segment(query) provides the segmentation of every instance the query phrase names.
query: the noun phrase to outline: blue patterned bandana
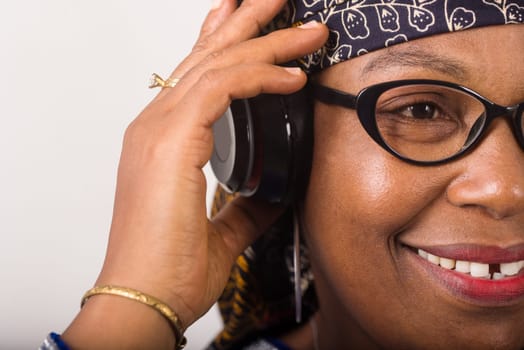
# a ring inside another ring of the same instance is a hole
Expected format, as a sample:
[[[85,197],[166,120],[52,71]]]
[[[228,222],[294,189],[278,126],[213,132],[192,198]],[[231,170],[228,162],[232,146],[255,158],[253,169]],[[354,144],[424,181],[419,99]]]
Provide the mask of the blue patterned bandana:
[[[313,72],[326,68],[332,65],[369,52],[419,38],[445,33],[493,25],[524,23],[524,0],[295,0],[288,2],[287,7],[273,23],[273,29],[296,25],[313,20],[324,23],[330,28],[330,35],[326,46],[320,50],[305,57],[299,62],[306,71]]]

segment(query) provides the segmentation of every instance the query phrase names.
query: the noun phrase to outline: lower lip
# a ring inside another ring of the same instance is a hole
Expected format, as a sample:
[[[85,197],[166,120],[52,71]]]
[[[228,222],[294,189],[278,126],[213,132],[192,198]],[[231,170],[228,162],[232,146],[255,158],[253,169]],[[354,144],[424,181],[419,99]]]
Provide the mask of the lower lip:
[[[407,249],[414,262],[415,266],[423,269],[424,273],[434,278],[454,295],[470,303],[485,306],[507,306],[519,303],[524,301],[524,270],[517,275],[499,280],[492,280],[475,278],[470,275],[443,268],[428,261],[409,249]]]

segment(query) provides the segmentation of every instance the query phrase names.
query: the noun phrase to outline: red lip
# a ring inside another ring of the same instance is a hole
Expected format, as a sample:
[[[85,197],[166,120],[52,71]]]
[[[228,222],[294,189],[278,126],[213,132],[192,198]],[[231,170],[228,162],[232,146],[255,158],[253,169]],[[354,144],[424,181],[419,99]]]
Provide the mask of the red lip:
[[[475,278],[470,275],[443,268],[428,261],[409,249],[408,255],[414,266],[421,271],[423,275],[428,276],[446,289],[453,295],[469,303],[486,307],[499,307],[512,305],[524,302],[524,270],[515,276],[505,278],[501,280],[492,280]],[[472,255],[475,259],[466,259],[464,255],[460,254],[459,260],[475,261],[487,263],[486,259],[478,259],[479,256]],[[512,261],[507,259],[502,259],[502,262],[507,261]],[[436,252],[435,248],[430,250]],[[501,258],[496,261],[501,262]],[[497,252],[496,248],[493,252]]]

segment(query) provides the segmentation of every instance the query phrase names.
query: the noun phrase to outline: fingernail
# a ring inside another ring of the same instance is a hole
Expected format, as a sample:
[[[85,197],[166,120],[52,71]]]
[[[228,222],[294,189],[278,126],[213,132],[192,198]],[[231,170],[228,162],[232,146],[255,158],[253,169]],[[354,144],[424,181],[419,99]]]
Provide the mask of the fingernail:
[[[301,68],[297,67],[284,67],[285,70],[289,73],[293,75],[301,75],[302,73],[302,72]]]
[[[321,24],[318,21],[314,20],[307,22],[299,26],[298,27],[298,28],[303,29],[308,29],[317,27]]]
[[[211,8],[212,10],[217,9],[221,6],[223,0],[212,0]]]

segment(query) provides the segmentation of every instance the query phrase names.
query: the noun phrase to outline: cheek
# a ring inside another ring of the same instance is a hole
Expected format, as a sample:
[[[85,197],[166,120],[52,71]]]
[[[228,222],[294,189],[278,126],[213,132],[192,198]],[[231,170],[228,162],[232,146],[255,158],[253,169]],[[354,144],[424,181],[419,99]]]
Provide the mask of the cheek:
[[[311,176],[304,208],[305,233],[313,251],[317,251],[323,265],[336,266],[336,270],[357,273],[369,262],[365,258],[373,250],[373,255],[389,255],[388,242],[397,228],[401,227],[411,213],[407,204],[411,202],[404,197],[400,200],[396,200],[410,182],[408,174],[402,173],[403,166],[373,142],[361,126],[355,114],[340,109],[332,108],[331,115],[321,107],[316,111],[315,124],[315,144]],[[379,268],[378,264],[374,264],[373,268]],[[387,260],[381,257],[380,261]]]
[[[445,181],[444,177],[435,176],[434,167],[432,177],[424,176],[425,169],[407,164],[397,159],[378,146],[367,134],[354,113],[333,108],[330,115],[325,108],[318,107],[315,122],[315,144],[312,170],[306,203],[308,218],[312,218],[311,223],[317,223],[326,230],[335,231],[342,229],[345,235],[359,232],[381,236],[383,240],[389,234],[398,230],[415,215],[424,203],[441,194]]]
[[[391,306],[392,295],[399,296],[393,300],[402,300],[406,290],[399,273],[399,267],[396,263],[397,249],[394,236],[425,207],[442,195],[447,181],[445,176],[433,176],[430,184],[426,169],[411,166],[393,157],[377,145],[365,132],[354,114],[339,110],[329,115],[319,107],[315,121],[315,145],[311,178],[304,206],[304,233],[311,252],[311,259],[317,273],[322,276],[318,280],[319,294],[326,289],[325,299],[336,299],[362,323],[375,324],[374,328],[382,328],[383,316],[375,320],[376,315],[383,315],[381,308],[389,308],[391,316],[402,311],[402,305]],[[376,296],[374,306],[368,304],[370,292]]]

